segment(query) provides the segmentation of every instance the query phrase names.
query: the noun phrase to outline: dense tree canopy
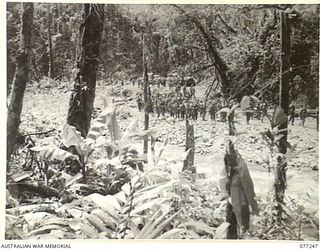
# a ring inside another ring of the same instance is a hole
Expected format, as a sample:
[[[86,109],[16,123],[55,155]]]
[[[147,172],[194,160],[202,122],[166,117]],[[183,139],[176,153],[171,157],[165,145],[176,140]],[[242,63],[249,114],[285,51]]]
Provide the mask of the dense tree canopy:
[[[137,28],[143,26],[146,33],[147,56],[149,69],[154,73],[166,76],[174,71],[182,76],[190,74],[196,77],[200,81],[204,79],[217,79],[228,98],[239,98],[246,94],[258,94],[264,99],[277,100],[279,71],[280,45],[279,11],[285,8],[295,14],[290,20],[291,32],[291,83],[290,94],[293,102],[305,95],[311,107],[316,107],[318,96],[314,94],[318,88],[318,43],[319,8],[315,5],[294,5],[290,6],[276,5],[177,5],[109,5],[105,17],[105,24],[101,47],[101,59],[99,74],[100,79],[108,83],[118,79],[130,79],[142,77],[142,48],[140,32]],[[49,75],[50,60],[48,38],[48,30],[50,26],[52,45],[54,72],[53,78],[70,78],[75,61],[77,34],[78,27],[80,23],[80,4],[57,4],[35,3],[35,17],[33,33],[36,38],[33,44],[31,59],[32,71],[31,76],[33,80],[38,80]],[[19,24],[19,9],[16,3],[7,3],[8,27],[8,84],[11,84],[14,72],[14,54],[17,48]],[[49,26],[48,10],[51,14],[51,25]]]

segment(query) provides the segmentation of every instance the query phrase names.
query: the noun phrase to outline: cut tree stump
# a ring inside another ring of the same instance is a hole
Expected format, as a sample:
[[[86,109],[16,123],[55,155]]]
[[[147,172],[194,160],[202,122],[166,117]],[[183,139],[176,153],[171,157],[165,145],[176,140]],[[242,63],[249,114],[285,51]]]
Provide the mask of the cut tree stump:
[[[194,133],[194,124],[190,125],[188,119],[186,119],[186,149],[184,150],[188,151],[190,148],[190,151],[187,157],[184,161],[184,163],[182,171],[188,171],[192,173],[196,173],[196,169],[194,165],[195,144]]]
[[[230,188],[232,179],[235,172],[235,168],[237,165],[237,157],[236,152],[234,148],[234,146],[231,140],[229,140],[228,150],[227,151],[225,155],[224,160],[226,171],[228,174],[229,182],[227,186],[227,190],[230,196]],[[236,239],[238,238],[237,233],[237,225],[238,225],[235,213],[234,213],[232,204],[228,201],[227,205],[226,214],[226,222],[229,222],[230,224],[228,228],[227,235],[227,239]]]

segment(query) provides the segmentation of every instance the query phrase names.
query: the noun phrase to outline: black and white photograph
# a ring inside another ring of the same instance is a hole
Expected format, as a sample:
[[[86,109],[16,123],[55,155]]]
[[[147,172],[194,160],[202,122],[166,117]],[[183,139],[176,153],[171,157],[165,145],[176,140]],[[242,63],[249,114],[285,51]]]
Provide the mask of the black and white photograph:
[[[320,4],[160,4],[148,4],[45,2],[6,2],[6,92],[6,151],[4,195],[6,203],[4,211],[5,231],[1,248],[29,248],[18,243],[27,240],[43,243],[50,239],[55,245],[44,245],[37,248],[70,248],[64,240],[156,240],[250,242],[307,242],[299,248],[319,248],[319,20]]]

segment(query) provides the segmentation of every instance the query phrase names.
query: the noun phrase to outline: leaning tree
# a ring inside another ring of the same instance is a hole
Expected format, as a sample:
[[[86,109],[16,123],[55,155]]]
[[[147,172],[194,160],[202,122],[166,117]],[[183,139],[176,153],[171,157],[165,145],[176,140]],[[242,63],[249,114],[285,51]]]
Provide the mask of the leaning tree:
[[[33,3],[22,3],[22,10],[21,23],[20,34],[19,49],[16,55],[16,68],[11,91],[8,108],[7,121],[7,161],[9,162],[10,157],[13,151],[14,146],[16,142],[18,130],[21,120],[21,114],[25,89],[27,83],[29,79],[29,57],[31,45],[31,34],[33,23],[33,9],[34,11]],[[7,170],[10,171],[9,164],[7,164]]]
[[[77,130],[81,132],[82,136],[86,137],[90,124],[95,94],[97,71],[99,60],[101,39],[103,30],[104,10],[104,4],[84,4],[83,7],[82,19],[83,19],[79,29],[77,49],[77,54],[75,70],[75,80],[73,92],[71,96],[68,113],[67,123],[76,127]]]

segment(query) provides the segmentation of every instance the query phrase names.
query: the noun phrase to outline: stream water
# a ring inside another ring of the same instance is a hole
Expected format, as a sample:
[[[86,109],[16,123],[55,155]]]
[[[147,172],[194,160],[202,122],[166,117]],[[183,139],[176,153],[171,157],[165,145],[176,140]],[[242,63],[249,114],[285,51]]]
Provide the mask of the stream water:
[[[318,171],[313,170],[310,168],[299,168],[301,169],[292,168],[287,170],[287,184],[286,195],[298,200],[305,208],[307,212],[313,214],[318,211],[319,197],[319,180]],[[216,156],[213,158],[208,154],[194,156],[198,174],[204,174],[205,180],[211,182],[218,184],[219,182],[219,176],[222,169],[224,167],[223,156]],[[273,192],[273,186],[275,178],[274,173],[271,169],[270,173],[268,169],[256,164],[247,163],[254,185],[256,195],[262,197],[266,196],[271,192]],[[175,156],[181,155],[185,148],[172,145],[168,145],[163,154],[163,158],[172,158]],[[172,169],[173,172],[178,172],[182,169]]]

